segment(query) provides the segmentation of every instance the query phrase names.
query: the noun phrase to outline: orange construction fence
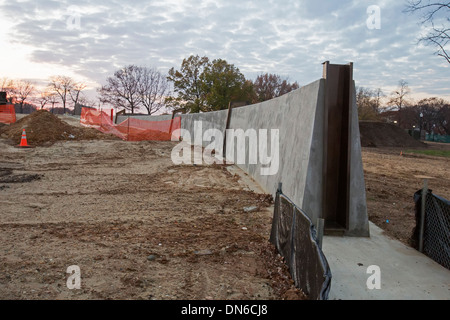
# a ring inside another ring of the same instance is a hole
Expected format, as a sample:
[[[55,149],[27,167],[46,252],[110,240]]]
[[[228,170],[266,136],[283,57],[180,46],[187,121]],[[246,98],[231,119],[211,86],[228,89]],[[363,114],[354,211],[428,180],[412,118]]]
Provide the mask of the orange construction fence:
[[[83,126],[92,127],[104,133],[113,134],[124,140],[131,141],[171,141],[173,132],[176,130],[181,128],[181,118],[177,117],[171,120],[161,121],[150,121],[131,118],[130,117],[119,124],[114,124],[111,118],[110,113],[90,108],[82,108],[80,122]],[[179,140],[179,135],[175,137]]]
[[[4,123],[9,124],[14,123],[16,122],[16,118],[15,109],[13,104],[8,104],[4,105],[0,105],[0,123]]]

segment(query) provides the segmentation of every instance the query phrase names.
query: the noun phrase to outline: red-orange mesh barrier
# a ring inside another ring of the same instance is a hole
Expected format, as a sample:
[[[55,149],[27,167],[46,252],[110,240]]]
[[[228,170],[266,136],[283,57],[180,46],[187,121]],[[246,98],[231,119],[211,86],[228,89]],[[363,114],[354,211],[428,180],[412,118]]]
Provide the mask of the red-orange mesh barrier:
[[[95,128],[102,132],[115,135],[124,140],[133,141],[170,141],[174,131],[181,128],[181,118],[177,117],[172,120],[160,121],[151,121],[129,118],[117,125],[113,123],[110,117],[110,113],[88,108],[82,108],[80,122],[82,125]],[[175,137],[179,139],[179,135]]]
[[[126,134],[128,141],[170,141],[174,131],[181,128],[181,118],[177,117],[172,120],[158,121],[150,121],[137,119],[133,118],[129,118],[124,121],[115,127],[120,130],[121,133]]]
[[[107,134],[111,134],[115,135],[124,140],[127,140],[127,137],[118,130],[108,114],[106,112],[98,110],[91,108],[84,108],[83,106],[80,119],[80,124],[87,127],[91,127],[96,129],[102,132]]]
[[[13,104],[8,104],[4,105],[0,105],[0,123],[4,123],[8,124],[17,122],[16,121],[16,118],[15,109]]]
[[[95,110],[97,109],[85,108],[83,107],[81,111],[80,124],[84,126],[91,127],[100,127],[100,123],[101,111]]]

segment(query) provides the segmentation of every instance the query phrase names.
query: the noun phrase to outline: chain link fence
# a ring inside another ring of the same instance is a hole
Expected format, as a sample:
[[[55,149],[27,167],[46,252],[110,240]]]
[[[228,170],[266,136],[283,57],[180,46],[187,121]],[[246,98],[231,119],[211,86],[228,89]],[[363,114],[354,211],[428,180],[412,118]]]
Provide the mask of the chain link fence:
[[[426,141],[438,142],[443,143],[450,143],[450,135],[441,135],[430,133],[432,134],[426,134]]]
[[[422,252],[435,261],[450,270],[450,201],[433,194],[431,189],[427,191],[425,205],[425,216],[423,228],[422,243]],[[423,190],[418,190],[414,196],[415,205],[416,225],[413,234],[411,243],[416,249],[420,248],[420,229],[422,210],[422,194]]]
[[[280,186],[276,195],[273,221],[270,241],[284,258],[288,266],[296,287],[301,289],[311,300],[327,300],[331,284],[331,272],[327,261],[317,241],[316,230],[307,215],[282,193]]]

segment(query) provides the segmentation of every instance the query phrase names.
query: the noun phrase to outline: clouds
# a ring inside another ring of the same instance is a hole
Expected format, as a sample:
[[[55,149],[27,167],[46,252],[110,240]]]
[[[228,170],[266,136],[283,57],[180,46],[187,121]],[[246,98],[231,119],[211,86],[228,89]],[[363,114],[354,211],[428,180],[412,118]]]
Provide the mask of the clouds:
[[[336,63],[355,62],[355,78],[360,85],[379,87],[394,87],[400,78],[410,79],[412,88],[415,84],[423,90],[445,95],[448,85],[444,85],[449,67],[441,64],[430,48],[415,45],[420,29],[415,19],[403,13],[403,3],[387,1],[376,1],[381,7],[381,30],[369,30],[366,25],[367,9],[374,1],[298,1],[281,1],[265,0],[257,1],[228,0],[181,1],[177,0],[163,1],[61,1],[39,0],[40,1],[6,2],[0,3],[0,10],[15,18],[14,26],[9,29],[9,36],[15,43],[31,47],[30,59],[34,62],[67,66],[75,72],[100,84],[119,67],[129,64],[143,65],[156,67],[165,72],[171,67],[179,67],[183,58],[193,54],[205,55],[211,58],[222,58],[236,65],[249,79],[262,72],[278,73],[305,85],[321,76],[321,63],[326,60]]]

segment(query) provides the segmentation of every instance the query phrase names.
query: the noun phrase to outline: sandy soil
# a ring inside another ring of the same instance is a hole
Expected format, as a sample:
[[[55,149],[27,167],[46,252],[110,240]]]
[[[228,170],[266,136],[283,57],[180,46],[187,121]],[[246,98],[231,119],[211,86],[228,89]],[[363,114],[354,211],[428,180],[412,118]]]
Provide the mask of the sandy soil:
[[[300,299],[305,297],[298,290],[294,289],[286,267],[268,242],[273,211],[271,197],[251,191],[251,186],[244,186],[243,180],[223,166],[174,166],[169,158],[174,142],[72,141],[58,142],[51,146],[31,149],[17,149],[0,139],[0,299],[260,299]],[[72,265],[79,266],[81,273],[81,290],[69,290],[66,284],[69,274],[65,271]],[[247,207],[257,207],[253,212],[244,212]]]
[[[450,158],[421,155],[409,153],[407,148],[364,148],[362,152],[365,176],[367,202],[369,219],[384,230],[389,235],[409,245],[413,230],[415,226],[415,205],[413,199],[414,193],[423,188],[423,179],[417,176],[425,176],[434,177],[427,182],[433,193],[450,200]],[[450,150],[450,145],[435,143],[427,143],[425,150]]]
[[[0,299],[159,299],[304,299],[303,294],[294,288],[286,266],[268,242],[273,212],[271,199],[260,191],[247,176],[237,174],[241,171],[235,167],[217,166],[174,166],[170,158],[173,142],[126,142],[118,140],[88,141],[60,141],[50,146],[27,149],[14,148],[7,140],[0,139]],[[413,194],[423,186],[419,174],[435,177],[428,183],[434,194],[450,199],[450,159],[409,154],[403,148],[362,148],[369,219],[394,237],[407,244],[415,225]],[[81,271],[81,290],[67,289],[67,267],[78,265]],[[450,149],[450,145],[430,144],[427,149]],[[63,116],[64,121],[77,126],[79,119]],[[243,209],[255,207],[250,213]]]

